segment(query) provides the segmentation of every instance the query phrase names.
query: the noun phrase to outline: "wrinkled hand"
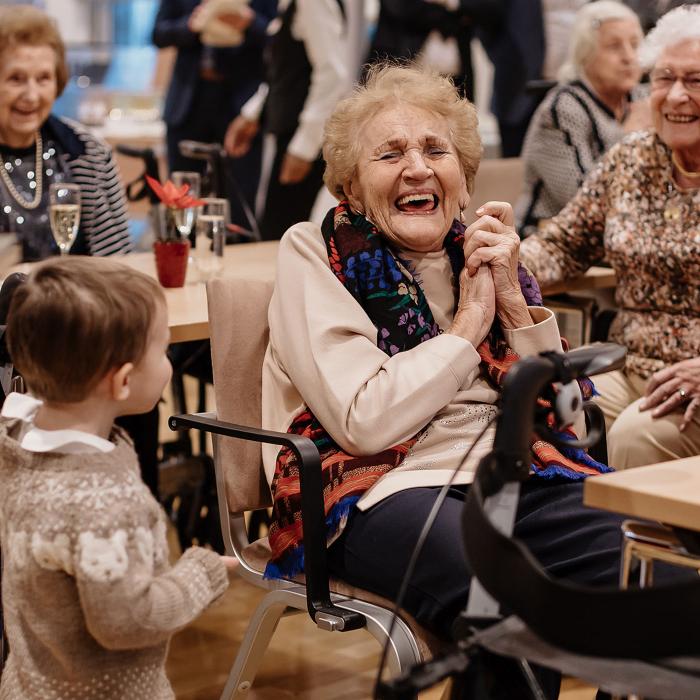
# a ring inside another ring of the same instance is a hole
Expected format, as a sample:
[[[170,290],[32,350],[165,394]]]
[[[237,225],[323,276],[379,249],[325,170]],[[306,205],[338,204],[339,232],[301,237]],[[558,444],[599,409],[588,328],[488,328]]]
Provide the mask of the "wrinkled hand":
[[[249,120],[239,114],[228,126],[224,139],[224,147],[227,153],[234,157],[240,157],[246,154],[249,150],[253,140],[259,129],[259,122]]]
[[[238,11],[225,13],[217,15],[217,19],[228,25],[234,29],[244,32],[250,25],[253,21],[256,15],[255,11],[251,9],[248,5],[243,5]]]
[[[485,265],[478,269],[475,275],[470,276],[466,268],[462,270],[459,277],[460,291],[458,305],[452,324],[446,332],[460,336],[471,343],[476,348],[482,342],[490,330],[495,314],[495,295],[493,278],[490,268]]]
[[[683,420],[680,427],[681,431],[685,429],[700,405],[700,358],[693,358],[676,363],[657,372],[651,377],[647,386],[644,399],[640,405],[640,410],[652,410],[652,417],[658,418],[674,411],[684,411]]]
[[[525,300],[522,294],[518,277],[519,237],[514,228],[514,219],[511,205],[505,202],[489,201],[475,212],[481,217],[465,230],[465,265],[469,275],[473,276],[482,265],[488,265],[492,272],[495,291],[496,311],[506,327],[515,328],[532,324]]]
[[[287,152],[284,157],[280,170],[279,181],[282,184],[295,184],[303,181],[311,170],[312,162],[301,158]]]

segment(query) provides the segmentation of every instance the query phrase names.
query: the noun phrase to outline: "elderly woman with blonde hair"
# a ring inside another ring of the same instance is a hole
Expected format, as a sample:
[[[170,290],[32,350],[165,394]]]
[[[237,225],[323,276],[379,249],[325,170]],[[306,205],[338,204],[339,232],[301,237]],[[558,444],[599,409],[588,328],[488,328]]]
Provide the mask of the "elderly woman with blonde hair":
[[[471,573],[459,538],[462,503],[480,457],[491,451],[501,380],[515,357],[562,348],[555,318],[542,304],[534,281],[518,263],[518,241],[509,204],[489,201],[478,210],[479,219],[467,227],[461,222],[481,156],[475,109],[446,78],[419,68],[385,65],[371,68],[366,82],[337,106],[325,129],[326,186],[340,201],[320,226],[302,222],[288,229],[280,244],[276,283],[269,310],[270,338],[263,369],[263,426],[312,437],[321,452],[331,568],[341,578],[392,599],[396,594],[421,527],[441,487],[454,476],[454,484],[434,526],[411,582],[405,606],[424,626],[447,638],[456,615],[465,606]],[[524,486],[515,530],[545,566],[562,576],[588,583],[616,583],[618,570],[619,520],[614,516],[581,507],[581,477],[605,469],[583,454],[550,452],[533,443],[533,476]],[[264,461],[274,500],[269,576],[291,576],[303,570],[298,465],[289,450],[263,446]]]
[[[523,236],[535,231],[539,221],[546,220],[557,214],[574,195],[588,172],[605,152],[622,138],[625,129],[636,128],[645,121],[646,102],[631,103],[631,94],[642,76],[636,52],[643,36],[637,14],[617,0],[599,0],[583,6],[577,13],[570,42],[568,59],[558,72],[559,85],[551,90],[537,110],[529,126],[522,153],[525,166],[525,186],[516,207],[517,225]]]
[[[620,308],[610,330],[610,339],[628,347],[626,369],[596,378],[599,403],[606,415],[611,464],[620,469],[700,454],[700,294],[700,6],[683,6],[667,13],[647,37],[639,55],[644,66],[650,70],[650,107],[654,128],[630,134],[607,153],[562,212],[521,244],[521,258],[541,282],[548,284],[576,277],[605,257],[617,274],[616,305]]]
[[[52,235],[49,220],[49,191],[51,183],[72,182],[80,186],[82,205],[79,228],[70,253],[102,256],[127,252],[133,246],[128,232],[126,201],[110,148],[78,123],[51,115],[55,100],[62,92],[69,78],[64,45],[55,23],[42,11],[29,5],[0,6],[0,232],[13,233],[21,244],[23,260],[36,260],[59,254],[59,248]]]

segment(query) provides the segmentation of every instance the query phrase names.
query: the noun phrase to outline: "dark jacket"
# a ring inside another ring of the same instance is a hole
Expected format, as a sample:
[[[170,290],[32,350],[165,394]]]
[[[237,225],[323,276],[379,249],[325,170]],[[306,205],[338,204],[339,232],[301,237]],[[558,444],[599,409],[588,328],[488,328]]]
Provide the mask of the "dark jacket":
[[[538,104],[540,97],[526,92],[525,87],[528,81],[541,79],[545,53],[545,36],[541,0],[507,0],[506,18],[497,29],[484,29],[479,31],[479,37],[494,67],[492,110],[500,122],[507,124],[517,124],[529,117]]]
[[[160,48],[175,46],[178,50],[172,77],[166,98],[163,117],[167,124],[174,126],[183,122],[192,108],[201,65],[204,48],[197,34],[189,30],[187,23],[192,12],[200,0],[161,0],[153,31],[153,43]],[[250,6],[256,13],[256,18],[246,32],[243,43],[237,47],[208,49],[213,52],[216,70],[223,75],[230,90],[230,116],[235,116],[243,105],[255,91],[264,78],[263,65],[263,49],[265,44],[267,24],[276,16],[277,0],[251,0]]]
[[[451,11],[442,6],[426,0],[381,0],[380,13],[368,60],[372,63],[382,58],[412,59],[420,52],[430,32],[436,30],[446,38],[452,37],[456,39],[462,64],[462,74],[455,77],[456,81],[463,84],[467,96],[473,100],[473,75],[470,48],[475,26],[481,26],[493,31],[502,21],[505,0],[461,0],[458,10]]]

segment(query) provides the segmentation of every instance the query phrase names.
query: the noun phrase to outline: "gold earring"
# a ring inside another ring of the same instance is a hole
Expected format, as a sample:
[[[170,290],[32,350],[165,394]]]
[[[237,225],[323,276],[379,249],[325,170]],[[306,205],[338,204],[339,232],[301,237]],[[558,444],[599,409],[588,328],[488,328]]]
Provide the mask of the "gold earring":
[[[459,216],[459,220],[462,225],[465,225],[464,208],[460,207]]]

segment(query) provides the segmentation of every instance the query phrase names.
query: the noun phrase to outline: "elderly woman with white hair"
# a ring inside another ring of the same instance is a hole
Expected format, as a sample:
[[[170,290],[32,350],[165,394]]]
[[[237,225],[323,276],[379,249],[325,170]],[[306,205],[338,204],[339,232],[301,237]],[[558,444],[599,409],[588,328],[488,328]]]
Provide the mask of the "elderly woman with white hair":
[[[617,275],[616,304],[620,309],[611,327],[609,338],[629,348],[626,369],[596,378],[599,400],[609,426],[610,463],[619,469],[700,454],[700,288],[700,6],[682,6],[667,13],[648,36],[639,54],[643,65],[650,69],[652,129],[630,134],[612,148],[588,176],[577,194],[558,215],[522,243],[519,256],[543,284],[574,278],[606,256]]]
[[[527,236],[535,230],[539,221],[548,219],[557,214],[574,195],[588,172],[604,153],[623,136],[625,123],[630,115],[630,94],[642,77],[636,52],[643,36],[637,14],[616,0],[601,0],[583,6],[576,15],[567,61],[558,72],[559,85],[550,91],[534,115],[527,133],[522,154],[525,164],[525,188],[516,208],[516,217],[521,234]]]

